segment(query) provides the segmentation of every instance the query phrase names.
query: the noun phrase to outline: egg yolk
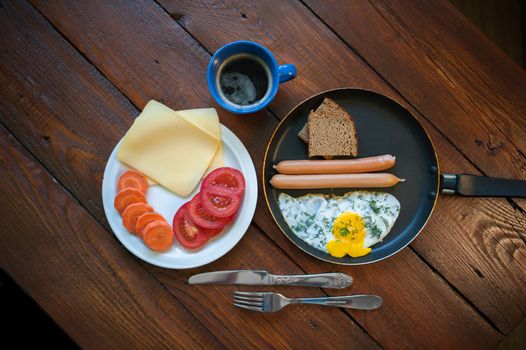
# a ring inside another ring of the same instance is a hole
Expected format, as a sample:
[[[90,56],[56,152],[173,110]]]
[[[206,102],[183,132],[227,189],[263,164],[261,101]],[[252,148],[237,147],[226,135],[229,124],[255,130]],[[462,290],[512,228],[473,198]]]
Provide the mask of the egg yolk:
[[[331,255],[335,257],[340,258],[346,255],[347,253],[348,247],[348,243],[345,241],[338,239],[333,239],[327,243],[326,247],[330,255]]]
[[[330,255],[340,258],[347,254],[353,257],[361,257],[371,252],[371,248],[364,248],[365,232],[365,224],[362,217],[359,214],[351,212],[344,212],[335,218],[333,225],[332,232],[335,239],[328,242],[326,248]]]

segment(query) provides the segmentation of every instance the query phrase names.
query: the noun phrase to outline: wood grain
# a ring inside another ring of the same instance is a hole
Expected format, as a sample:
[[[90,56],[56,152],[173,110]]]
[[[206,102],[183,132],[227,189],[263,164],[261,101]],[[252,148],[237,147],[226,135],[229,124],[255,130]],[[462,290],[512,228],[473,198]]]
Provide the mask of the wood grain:
[[[288,2],[234,1],[223,4],[183,1],[161,0],[161,4],[200,42],[211,52],[233,39],[244,38],[255,38],[271,49],[280,62],[293,62],[298,65],[299,77],[279,90],[279,95],[285,92],[289,96],[271,105],[271,109],[278,115],[283,115],[299,101],[307,97],[308,91],[322,91],[330,87],[347,85],[371,88],[392,97],[413,112],[428,130],[437,149],[443,171],[478,173],[468,160],[462,156],[444,136],[410,105],[414,104],[402,98],[373,72],[362,67],[367,66],[321,22],[312,17],[310,12],[300,4]],[[508,264],[508,258],[496,260],[481,252],[494,251],[497,240],[475,241],[466,238],[478,234],[467,229],[472,227],[464,225],[455,208],[449,206],[449,197],[440,200],[429,226],[413,245],[419,254],[432,264],[447,280],[494,322],[501,331],[507,332],[524,317],[525,308],[517,308],[510,300],[520,300],[519,305],[526,305],[526,296],[523,285],[510,276],[526,276],[526,270],[512,258],[512,265]],[[492,222],[494,226],[506,227],[508,237],[523,247],[524,233],[519,227],[506,225],[503,218],[475,216],[475,220]],[[467,209],[474,205],[480,209],[497,205],[509,212],[517,211],[503,199],[489,199],[473,200],[464,197],[460,202]],[[493,289],[495,285],[501,286],[507,293],[497,293],[497,299],[488,299],[488,295],[479,291]],[[437,218],[453,219],[454,227],[453,231],[445,231]],[[443,239],[445,232],[455,241],[463,243],[452,249],[448,241]],[[415,80],[412,87],[414,91],[423,91]],[[283,37],[295,45],[285,45],[278,39]],[[465,274],[457,273],[459,261],[465,261],[460,271]],[[374,38],[368,38],[370,46],[382,46],[375,44]],[[486,278],[481,278],[471,266],[482,272]],[[448,106],[443,106],[441,112],[446,115]],[[474,283],[467,285],[465,275]],[[435,252],[434,256],[427,256],[430,250]],[[273,234],[275,241],[283,238]],[[265,21],[261,18],[272,18],[272,21]],[[315,71],[303,67],[316,67]],[[213,30],[220,27],[225,29],[221,31]],[[516,212],[524,219],[524,213]],[[380,28],[385,24],[377,23]],[[483,243],[489,246],[479,246]]]
[[[305,0],[307,4],[329,25],[422,113],[487,175],[526,179],[526,97],[526,73],[515,64],[472,25],[448,1],[422,2],[406,7],[403,2],[393,0],[366,2]],[[369,45],[371,39],[383,45]]]
[[[247,232],[247,236],[226,256],[204,267],[175,274],[162,268],[151,269],[177,297],[181,301],[194,311],[196,316],[212,329],[216,328],[215,322],[209,319],[211,315],[221,320],[229,329],[227,336],[237,340],[240,348],[321,348],[328,344],[337,348],[345,348],[351,346],[362,348],[378,348],[379,346],[353,323],[342,310],[335,308],[315,308],[306,306],[286,308],[278,313],[262,314],[234,308],[232,294],[234,290],[251,291],[276,291],[288,296],[308,296],[312,297],[324,295],[318,288],[287,287],[233,286],[192,286],[187,284],[188,279],[192,274],[210,271],[236,269],[263,269],[279,273],[305,273],[302,269],[291,261],[279,248],[270,242],[266,236],[257,230],[252,229]]]
[[[526,69],[524,58],[524,45],[522,23],[526,20],[521,12],[521,0],[489,0],[481,2],[475,2],[467,0],[451,0],[452,4],[463,13],[466,17],[519,65]]]
[[[111,67],[115,79],[116,71],[120,74],[115,84],[127,94],[138,87],[130,87],[123,82],[127,81],[126,70],[133,70],[142,91],[147,91],[149,95],[154,95],[158,87],[149,83],[149,76],[153,71],[160,75],[171,74],[178,77],[169,83],[170,90],[183,91],[189,80],[195,84],[192,93],[196,91],[207,91],[203,80],[198,80],[175,62],[168,61],[167,66],[157,67],[154,60],[147,60],[149,66],[145,70],[141,52],[148,52],[142,48],[157,36],[165,44],[165,37],[171,38],[172,46],[191,51],[193,42],[190,37],[175,27],[173,21],[159,9],[143,4],[140,9],[123,6],[117,10],[104,3],[78,4],[72,7],[55,3],[47,4],[36,3],[38,8],[103,72],[108,71]],[[369,268],[361,275],[364,279],[368,272],[377,277],[368,288],[387,291],[386,286],[398,284],[405,292],[399,292],[398,288],[385,293],[386,297],[390,295],[399,313],[384,312],[375,316],[376,327],[368,323],[368,332],[374,331],[376,336],[385,338],[386,343],[381,345],[394,347],[401,343],[426,344],[430,341],[436,345],[440,344],[444,346],[453,344],[460,346],[467,342],[468,337],[481,340],[479,346],[495,344],[499,337],[467,306],[450,290],[444,282],[432,274],[429,268],[409,250],[399,259],[408,259],[402,263],[393,259],[393,269],[399,272],[395,275],[386,273],[379,267],[374,266]],[[260,156],[264,147],[264,138],[260,135],[256,138],[251,134],[243,134],[244,127],[249,121],[245,120],[241,123],[236,118],[223,113],[221,117],[229,125],[249,147],[254,158]],[[435,319],[433,314],[428,313],[429,295],[416,295],[412,292],[421,285],[431,286],[434,293],[439,295],[444,304],[433,304],[440,310],[441,318]],[[274,231],[271,235],[272,239],[283,240],[283,236],[276,231],[265,208],[260,206],[254,220],[268,231]],[[428,325],[415,330],[407,323],[407,332],[400,332],[398,325],[400,314],[406,312],[416,319],[429,319]],[[315,269],[321,265],[315,261],[302,255],[290,243],[282,245],[290,255],[301,262],[302,268]],[[97,37],[105,32],[111,32],[120,37],[128,38],[134,45],[124,42],[120,48],[118,43],[105,43]],[[122,24],[114,27],[112,23],[100,22],[95,23],[89,14],[98,12],[110,14],[114,21]],[[155,27],[147,26],[123,26],[124,20],[135,23],[155,23]],[[263,127],[275,126],[275,120],[266,118]],[[462,329],[458,328],[450,329],[450,323],[466,325]],[[413,266],[408,276],[402,272],[405,266]],[[200,98],[207,101],[208,92]],[[167,95],[161,98],[169,100],[172,95]],[[368,317],[364,317],[361,321],[366,324]],[[475,337],[479,333],[483,333],[484,337]],[[91,49],[97,43],[98,50]],[[139,105],[145,101],[134,101]],[[202,61],[208,61],[206,55]]]
[[[18,143],[1,126],[0,131],[0,174],[3,180],[0,192],[3,221],[0,250],[0,264],[54,319],[81,347],[94,348],[101,346],[111,348],[137,347],[148,348],[173,346],[183,347],[190,343],[201,348],[222,348],[221,342],[206,328],[154,278],[120,247],[106,230],[98,223],[38,164],[23,151]]]
[[[5,64],[23,64],[16,72],[34,83],[28,87],[23,86],[13,92],[6,89],[1,91],[9,103],[1,102],[3,121],[19,134],[46,165],[53,168],[60,182],[71,184],[70,190],[80,198],[83,204],[96,203],[94,214],[100,222],[105,222],[100,205],[100,180],[107,155],[103,154],[107,146],[109,151],[117,138],[98,141],[97,130],[111,129],[120,130],[111,109],[116,105],[122,114],[120,118],[130,124],[136,112],[121,111],[126,108],[135,109],[119,94],[92,67],[89,75],[78,74],[88,70],[89,65],[47,26],[41,17],[24,4],[6,7],[13,22],[0,21],[13,37],[24,37],[24,32],[38,33],[36,38],[28,41],[23,54],[34,58],[31,64],[26,64],[13,53],[12,60],[1,60]],[[361,348],[377,348],[377,344],[339,309],[314,308],[306,312],[291,312],[264,318],[254,313],[233,309],[231,293],[232,289],[219,288],[207,294],[206,290],[188,286],[185,281],[193,272],[156,269],[149,265],[143,264],[146,269],[154,272],[156,278],[171,286],[168,295],[182,301],[186,308],[194,315],[228,348],[243,348],[247,345],[272,347],[279,344],[285,347],[303,347],[329,340],[339,348],[351,344]],[[239,254],[232,253],[215,263],[218,268],[234,268],[245,264],[253,268],[266,268],[277,270],[282,266],[287,266],[290,271],[303,272],[267,238],[251,228],[241,246]],[[130,329],[130,334],[106,332],[107,343],[118,342],[121,337],[128,337],[122,342],[131,341],[140,334],[140,330]],[[54,147],[38,149],[30,139],[39,132],[49,135]],[[62,296],[65,302],[72,304],[81,303],[87,305],[101,301],[87,299],[81,294],[71,292]],[[161,298],[144,299],[139,296],[132,301],[128,300],[130,308],[140,308],[142,304],[159,303],[161,307],[168,302]],[[196,337],[195,341],[184,338],[185,346],[196,348],[207,348],[199,341],[198,330],[188,330],[189,337]],[[112,234],[108,232],[96,233],[110,240],[112,249],[132,260],[123,247],[115,240],[109,239]],[[0,71],[7,77],[8,87],[20,86],[16,76],[9,74],[8,66],[4,65]],[[179,312],[174,310],[170,319],[159,315],[159,321],[177,323]],[[16,93],[37,98],[28,103],[20,103],[16,98]],[[80,344],[95,340],[82,338],[91,336],[87,328],[83,334],[75,338]],[[59,237],[70,232],[63,227],[49,226]],[[306,291],[290,290],[309,296],[320,295],[320,290],[311,289]],[[82,105],[86,101],[97,101],[98,113],[92,113],[90,106]],[[70,130],[69,137],[58,137],[52,131],[57,129]],[[12,275],[23,284],[24,270],[22,266]],[[139,275],[134,282],[136,288],[148,288],[147,281],[142,283]],[[69,99],[81,102],[75,105],[75,113],[68,113]],[[42,292],[42,297],[51,298],[54,290],[50,287]],[[58,70],[54,66],[61,57],[68,60]],[[166,343],[171,347],[183,347],[169,338]],[[89,188],[90,195],[86,195],[76,187],[83,186]],[[47,123],[40,130],[33,126],[41,120]],[[44,42],[55,50],[46,50],[44,45],[40,46],[35,43]],[[71,245],[71,254],[84,254]],[[80,210],[77,205],[63,204],[67,207],[72,206],[74,213]],[[86,124],[79,124],[79,118],[91,121]],[[28,289],[29,293],[34,297],[38,290]],[[302,337],[291,337],[285,330],[289,331]],[[46,79],[39,75],[41,70],[47,72]],[[10,197],[5,200],[6,205],[15,199]],[[61,311],[57,308],[51,312],[52,316]],[[39,66],[39,71],[33,72],[33,65]],[[7,42],[2,42],[2,46],[11,49]],[[81,184],[75,184],[80,179],[88,181]],[[43,271],[40,278],[45,278],[48,272]],[[60,161],[64,162],[59,167],[53,163]],[[32,247],[32,241],[27,241],[28,249]],[[20,239],[14,244],[24,244]],[[68,96],[68,101],[64,101],[63,96]],[[96,173],[87,176],[84,172]],[[88,177],[95,176],[97,182]],[[134,274],[130,267],[128,273]]]

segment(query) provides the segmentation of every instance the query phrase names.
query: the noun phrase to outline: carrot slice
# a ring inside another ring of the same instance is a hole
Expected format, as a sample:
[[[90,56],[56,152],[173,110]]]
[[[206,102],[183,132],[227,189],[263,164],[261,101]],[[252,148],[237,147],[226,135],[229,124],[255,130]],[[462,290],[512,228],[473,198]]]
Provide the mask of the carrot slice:
[[[148,187],[148,182],[146,176],[142,173],[136,170],[128,170],[120,176],[118,181],[117,188],[118,192],[119,192],[126,188],[132,188],[136,189],[140,191],[144,194],[146,194]]]
[[[149,223],[144,227],[143,232],[143,239],[145,243],[151,250],[159,252],[165,251],[169,249],[173,245],[174,235],[171,226],[165,221],[156,220]]]
[[[154,212],[145,212],[138,217],[135,226],[135,233],[140,237],[142,237],[142,232],[145,226],[151,222],[157,220],[162,221],[166,221],[162,215],[158,213]]]
[[[126,188],[117,193],[114,202],[114,206],[120,214],[122,213],[127,206],[133,203],[146,203],[146,199],[144,194],[136,189],[130,188]]]
[[[143,203],[132,203],[126,207],[122,214],[122,220],[123,224],[127,229],[131,233],[135,233],[135,228],[138,217],[144,213],[153,211],[153,209],[150,205]]]

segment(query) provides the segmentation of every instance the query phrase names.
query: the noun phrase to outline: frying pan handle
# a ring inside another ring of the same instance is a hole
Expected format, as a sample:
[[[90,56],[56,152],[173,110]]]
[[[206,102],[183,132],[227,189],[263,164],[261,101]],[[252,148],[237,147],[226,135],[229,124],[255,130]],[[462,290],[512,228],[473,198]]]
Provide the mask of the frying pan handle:
[[[457,176],[459,175],[443,173],[441,174],[440,175],[440,192],[444,194],[455,194],[457,191],[458,185],[458,181]]]
[[[441,193],[448,194],[459,194],[465,196],[496,197],[526,197],[526,181],[520,180],[498,178],[479,176],[464,174],[448,174],[444,173],[440,175],[441,181],[440,185]]]

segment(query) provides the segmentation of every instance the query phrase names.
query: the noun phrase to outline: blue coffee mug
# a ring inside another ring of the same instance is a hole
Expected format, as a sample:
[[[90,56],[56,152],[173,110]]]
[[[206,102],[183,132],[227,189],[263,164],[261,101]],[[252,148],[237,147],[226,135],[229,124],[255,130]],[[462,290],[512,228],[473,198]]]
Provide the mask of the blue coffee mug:
[[[236,41],[221,47],[212,57],[207,68],[207,79],[209,88],[214,99],[222,108],[233,113],[240,114],[254,113],[263,109],[273,100],[278,90],[279,84],[286,82],[296,77],[296,67],[292,64],[279,65],[270,51],[259,43],[248,41]],[[229,68],[229,64],[240,60],[245,59],[255,62],[254,70],[264,72],[261,79],[256,76],[249,76],[250,72],[245,75],[237,72],[225,73]],[[259,94],[254,85],[260,86],[261,81],[267,82],[265,88]],[[254,79],[262,80],[254,82]]]

